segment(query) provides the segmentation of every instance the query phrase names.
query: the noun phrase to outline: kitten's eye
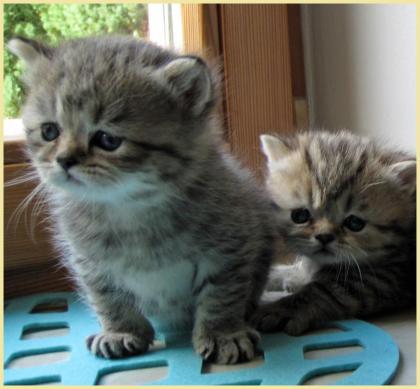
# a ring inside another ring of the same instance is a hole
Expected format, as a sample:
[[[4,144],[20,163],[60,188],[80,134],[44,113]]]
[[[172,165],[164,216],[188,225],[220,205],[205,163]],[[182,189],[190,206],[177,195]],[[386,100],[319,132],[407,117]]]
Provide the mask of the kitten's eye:
[[[302,224],[307,222],[311,217],[311,215],[308,209],[304,208],[298,208],[300,209],[296,209],[292,210],[291,215],[292,220],[296,223],[298,224]]]
[[[41,126],[42,138],[46,141],[48,142],[52,141],[57,138],[60,134],[59,128],[58,127],[56,123],[48,122],[50,123],[43,123]]]
[[[117,149],[121,144],[122,142],[122,138],[114,136],[111,135],[105,132],[100,130],[95,133],[91,141],[91,145],[92,144],[103,149],[107,151],[113,151]]]
[[[343,225],[349,229],[350,230],[356,232],[360,231],[365,227],[366,223],[367,222],[357,216],[351,215],[347,217],[346,217],[343,223]]]

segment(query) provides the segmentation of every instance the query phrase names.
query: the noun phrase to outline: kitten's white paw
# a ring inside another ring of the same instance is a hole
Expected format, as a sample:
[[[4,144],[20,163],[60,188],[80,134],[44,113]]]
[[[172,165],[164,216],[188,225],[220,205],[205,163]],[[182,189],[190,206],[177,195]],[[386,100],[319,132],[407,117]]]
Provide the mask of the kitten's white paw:
[[[283,290],[284,290],[290,293],[295,293],[301,289],[306,283],[306,279],[303,278],[298,275],[295,275],[283,280]]]
[[[306,258],[302,258],[292,265],[277,265],[273,266],[270,272],[266,287],[266,291],[286,291],[290,293],[294,293],[310,282],[314,274],[318,269],[318,265]]]
[[[209,360],[218,364],[234,364],[251,360],[254,358],[255,352],[255,347],[260,338],[258,332],[250,328],[246,328],[246,329],[226,334],[215,332],[204,332],[198,335],[193,335],[193,344],[196,352],[202,356],[205,360]]]
[[[121,358],[133,355],[136,355],[144,353],[148,350],[154,339],[149,339],[138,337],[132,334],[126,333],[101,333],[89,336],[86,340],[87,347],[94,355],[108,359]]]
[[[290,271],[295,267],[291,266],[277,265],[271,269],[269,275],[266,286],[266,291],[285,291],[284,284],[285,279],[290,278]]]

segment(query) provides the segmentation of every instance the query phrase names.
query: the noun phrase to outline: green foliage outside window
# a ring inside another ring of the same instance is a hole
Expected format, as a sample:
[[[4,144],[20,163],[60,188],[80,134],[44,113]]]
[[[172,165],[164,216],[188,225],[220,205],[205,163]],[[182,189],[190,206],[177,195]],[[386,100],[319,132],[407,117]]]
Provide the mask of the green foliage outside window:
[[[5,44],[14,36],[18,35],[39,40],[49,44],[54,45],[64,40],[84,36],[107,33],[123,33],[143,37],[147,35],[147,4],[131,4],[4,4],[4,40]],[[22,65],[17,58],[5,49],[4,54],[4,117],[14,118],[18,117],[24,94],[23,87],[20,78],[22,71]]]

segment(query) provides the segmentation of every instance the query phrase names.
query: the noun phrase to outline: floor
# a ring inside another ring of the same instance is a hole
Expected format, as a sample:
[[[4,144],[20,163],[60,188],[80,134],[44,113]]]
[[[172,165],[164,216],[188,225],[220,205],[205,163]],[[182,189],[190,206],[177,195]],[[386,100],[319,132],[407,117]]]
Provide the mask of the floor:
[[[392,383],[395,385],[416,385],[416,314],[414,310],[380,317],[369,321],[388,332],[399,346],[401,359],[398,371]]]

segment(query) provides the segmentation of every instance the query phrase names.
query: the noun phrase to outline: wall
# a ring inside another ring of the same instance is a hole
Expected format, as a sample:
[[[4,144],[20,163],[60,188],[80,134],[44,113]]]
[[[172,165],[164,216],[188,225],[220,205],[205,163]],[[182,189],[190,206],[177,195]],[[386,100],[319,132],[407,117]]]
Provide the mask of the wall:
[[[333,128],[348,128],[357,133],[377,138],[409,150],[415,151],[416,118],[415,105],[416,81],[416,5],[372,5],[367,5],[303,5],[302,12],[307,84],[311,125]]]

